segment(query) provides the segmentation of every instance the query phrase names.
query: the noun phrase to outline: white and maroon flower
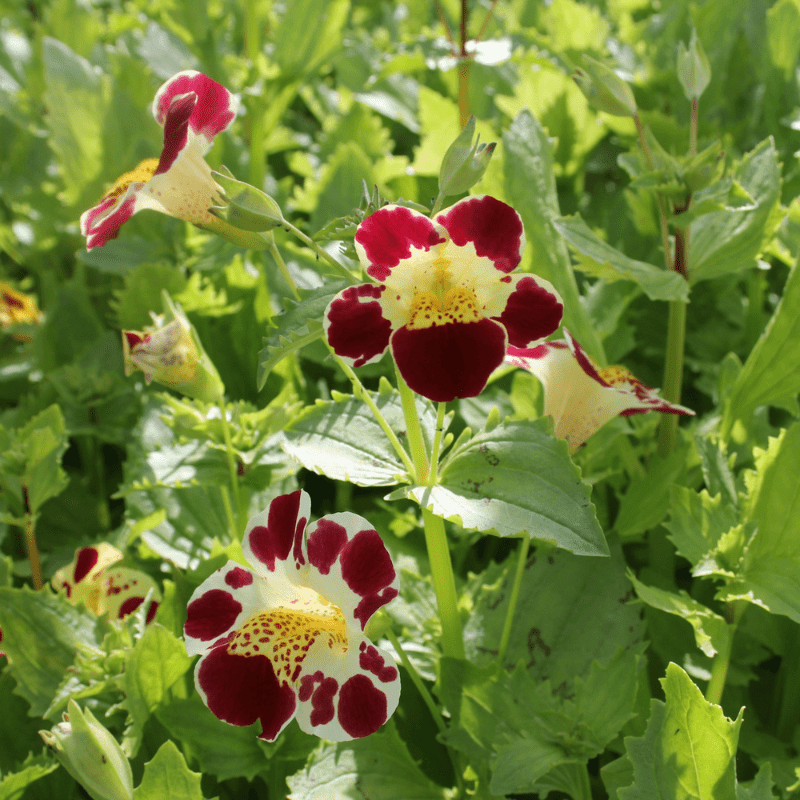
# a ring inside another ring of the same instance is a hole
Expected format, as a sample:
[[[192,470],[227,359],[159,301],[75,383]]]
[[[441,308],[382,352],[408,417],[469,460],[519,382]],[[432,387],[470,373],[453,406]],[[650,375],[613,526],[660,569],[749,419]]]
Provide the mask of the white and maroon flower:
[[[658,396],[657,390],[646,386],[621,365],[598,369],[575,338],[564,328],[566,341],[550,341],[529,349],[509,347],[505,362],[532,372],[541,382],[544,388],[544,413],[553,418],[556,436],[567,440],[571,452],[575,452],[592,434],[617,415],[627,416],[653,411],[694,416],[694,411],[679,405],[670,403]]]
[[[151,209],[192,223],[215,232],[237,243],[239,238],[252,239],[253,234],[234,228],[210,213],[208,209],[221,204],[221,191],[204,159],[216,135],[225,130],[235,117],[233,97],[227,89],[207,76],[195,71],[185,71],[177,74],[160,87],[154,99],[152,113],[164,130],[164,145],[160,158],[144,160],[132,171],[121,176],[96,206],[84,213],[81,218],[81,230],[87,239],[87,249],[102,246],[117,236],[121,227],[133,214],[145,209]]]
[[[211,711],[226,723],[245,727],[260,720],[262,732],[258,737],[273,741],[294,716],[303,731],[338,742],[368,736],[384,724],[397,707],[400,691],[399,673],[389,654],[372,644],[363,632],[369,617],[398,594],[398,581],[392,562],[377,532],[361,517],[348,512],[324,516],[306,529],[310,512],[310,497],[301,490],[274,499],[269,508],[249,521],[243,542],[243,553],[254,569],[247,569],[231,561],[208,578],[192,595],[184,628],[187,653],[201,656],[195,671],[196,688]]]
[[[510,275],[520,261],[525,239],[521,219],[513,208],[490,196],[467,197],[436,215],[433,220],[409,208],[391,205],[380,209],[361,222],[355,236],[355,248],[373,283],[349,287],[337,295],[326,309],[324,323],[327,338],[335,353],[355,368],[378,360],[389,345],[399,370],[408,385],[420,395],[439,402],[476,396],[483,390],[492,371],[502,363],[508,345],[525,348],[547,336],[559,326],[563,310],[560,297],[549,282],[530,274]]]
[[[121,552],[108,543],[102,543],[78,549],[72,562],[55,573],[51,582],[54,589],[64,593],[72,604],[83,602],[89,610],[98,615],[106,615],[111,619],[120,619],[134,612],[145,600],[149,592],[153,590],[150,606],[147,610],[147,622],[152,621],[158,607],[159,592],[155,582],[145,573],[125,567],[113,567],[124,557]]]

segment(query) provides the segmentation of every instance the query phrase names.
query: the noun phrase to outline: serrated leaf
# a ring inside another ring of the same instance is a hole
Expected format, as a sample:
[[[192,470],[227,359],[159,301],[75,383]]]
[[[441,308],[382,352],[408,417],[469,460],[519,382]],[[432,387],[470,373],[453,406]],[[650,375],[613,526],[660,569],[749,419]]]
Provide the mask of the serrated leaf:
[[[619,800],[653,800],[666,797],[677,800],[736,800],[735,757],[742,717],[741,711],[735,722],[727,719],[719,706],[707,702],[687,674],[673,662],[667,668],[666,678],[660,679],[666,695],[666,703],[651,700],[651,715],[644,737],[626,738],[625,743],[635,776],[634,784],[618,791]]]
[[[456,522],[464,527],[507,537],[526,533],[530,538],[548,540],[563,548],[582,555],[604,556],[608,554],[608,548],[591,502],[589,487],[582,482],[579,471],[569,457],[566,443],[552,435],[552,423],[548,418],[535,421],[506,421],[491,430],[482,431],[451,452],[440,471],[440,483],[434,487],[414,486],[405,490],[406,495],[437,515]]]
[[[273,320],[275,328],[269,330],[269,335],[263,339],[264,347],[260,352],[257,382],[258,390],[262,389],[271,370],[284,358],[291,353],[315,341],[323,336],[322,322],[325,310],[335,295],[349,284],[344,281],[330,281],[310,293],[299,303],[293,305],[284,313]]]
[[[144,773],[141,783],[134,791],[134,800],[193,800],[204,800],[200,784],[202,775],[189,770],[183,756],[172,741],[167,740],[159,749],[153,759],[145,764]]]
[[[578,215],[557,218],[552,223],[569,245],[585,258],[580,260],[577,268],[596,276],[612,280],[630,280],[636,283],[651,300],[688,300],[689,289],[687,281],[676,272],[657,267],[649,263],[630,258],[616,248],[599,238]]]
[[[400,739],[391,722],[381,730],[368,737],[340,744],[324,743],[313,753],[307,766],[300,772],[288,778],[290,793],[287,800],[362,800],[366,797],[379,797],[383,800],[445,800],[449,795],[447,790],[433,783],[420,769],[409,753],[406,744]]]
[[[727,647],[730,634],[726,620],[702,604],[694,600],[684,591],[674,593],[641,583],[630,573],[629,578],[640,600],[652,607],[685,619],[694,629],[696,645],[711,659],[719,652]]]
[[[20,767],[12,773],[5,774],[0,781],[0,800],[22,800],[28,786],[41,778],[57,769],[59,765],[58,761],[52,758],[31,755]]]

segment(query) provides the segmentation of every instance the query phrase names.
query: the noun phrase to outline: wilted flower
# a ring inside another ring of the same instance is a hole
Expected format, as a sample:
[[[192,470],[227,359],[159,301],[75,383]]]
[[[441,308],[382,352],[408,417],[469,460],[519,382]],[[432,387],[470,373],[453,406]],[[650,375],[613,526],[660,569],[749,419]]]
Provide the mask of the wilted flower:
[[[0,327],[5,328],[23,323],[36,323],[40,321],[41,314],[35,301],[32,297],[16,290],[4,283],[0,283]],[[27,340],[30,338],[22,334],[15,334],[15,338],[22,340]]]
[[[68,713],[64,713],[62,722],[53,727],[51,731],[39,731],[40,735],[72,777],[84,788],[93,800],[133,800],[133,780],[130,764],[117,741],[103,725],[99,723],[88,708],[82,711],[72,698],[68,704]]]
[[[151,315],[155,325],[142,331],[122,331],[123,353],[126,376],[137,370],[143,371],[147,384],[153,381],[174,389],[185,395],[208,402],[219,402],[224,396],[224,386],[214,365],[203,349],[196,332],[180,306],[174,302],[164,292],[165,315]]]
[[[531,274],[509,275],[519,263],[525,240],[521,218],[513,208],[489,195],[465,198],[431,219],[406,207],[390,205],[380,209],[361,222],[355,236],[355,247],[366,272],[376,282],[350,287],[339,293],[326,308],[324,324],[329,343],[337,355],[356,367],[378,360],[390,344],[399,371],[412,390],[432,400],[441,402],[476,396],[483,390],[492,371],[502,363],[508,345],[526,347],[550,334],[559,326],[563,308],[560,298],[550,283]]]
[[[372,644],[362,632],[371,616],[398,594],[398,581],[392,562],[377,532],[361,517],[348,512],[324,516],[306,529],[310,511],[310,497],[300,490],[274,499],[269,508],[249,521],[243,542],[243,551],[253,570],[231,562],[211,575],[192,595],[184,628],[187,653],[201,656],[195,671],[196,688],[212,712],[227,723],[245,727],[259,720],[263,731],[258,737],[273,741],[294,716],[303,731],[340,742],[374,733],[396,709],[400,692],[399,674],[389,654]]]
[[[556,436],[567,440],[571,452],[575,452],[589,437],[607,422],[617,415],[627,416],[652,411],[690,415],[696,413],[685,407],[667,402],[658,396],[657,391],[644,385],[625,368],[620,366],[597,368],[577,341],[564,329],[566,341],[550,341],[528,350],[510,346],[505,361],[533,373],[544,386],[544,413],[553,418]]]
[[[124,557],[121,552],[108,543],[103,542],[76,550],[73,562],[54,573],[51,583],[56,591],[63,592],[72,604],[83,602],[89,610],[98,615],[107,615],[109,619],[120,619],[134,612],[145,600],[150,590],[154,591],[147,613],[147,623],[155,616],[160,595],[155,582],[145,573],[122,566],[114,567]]]
[[[81,218],[81,231],[87,238],[87,249],[101,246],[118,235],[119,229],[133,214],[145,209],[151,209],[198,225],[244,247],[263,247],[263,240],[256,234],[238,229],[210,213],[209,208],[221,204],[221,190],[204,158],[216,136],[230,125],[235,116],[233,98],[227,89],[207,76],[195,71],[183,71],[172,77],[157,91],[152,108],[153,116],[164,129],[164,146],[159,159],[147,159],[119,178],[96,206],[84,213]]]

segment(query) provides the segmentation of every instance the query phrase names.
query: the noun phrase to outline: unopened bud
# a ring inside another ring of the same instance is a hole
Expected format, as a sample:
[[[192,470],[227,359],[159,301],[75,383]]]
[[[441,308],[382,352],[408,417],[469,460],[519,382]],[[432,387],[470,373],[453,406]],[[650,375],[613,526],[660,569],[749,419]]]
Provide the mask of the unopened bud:
[[[215,217],[238,229],[255,232],[266,232],[282,224],[284,220],[280,207],[272,197],[250,185],[236,179],[227,172],[212,172],[213,177],[223,191],[224,205],[210,209]]]
[[[625,116],[632,117],[637,111],[637,105],[632,91],[629,85],[607,66],[584,54],[583,59],[585,68],[576,70],[572,77],[591,105],[595,108],[615,116]]]
[[[103,725],[99,723],[88,708],[83,713],[74,700],[69,700],[68,712],[63,715],[64,721],[56,725],[49,731],[39,731],[40,736],[75,780],[83,787],[93,800],[133,800],[133,783],[131,767],[118,742]]]
[[[685,93],[687,99],[692,100],[700,97],[710,81],[711,75],[711,69],[709,61],[695,30],[693,28],[688,51],[683,42],[678,43],[677,66],[678,76]]]
[[[480,144],[480,137],[473,139],[476,123],[473,115],[462,131],[449,147],[443,159],[439,176],[439,186],[440,194],[444,196],[460,194],[468,190],[479,181],[485,172],[497,143]]]

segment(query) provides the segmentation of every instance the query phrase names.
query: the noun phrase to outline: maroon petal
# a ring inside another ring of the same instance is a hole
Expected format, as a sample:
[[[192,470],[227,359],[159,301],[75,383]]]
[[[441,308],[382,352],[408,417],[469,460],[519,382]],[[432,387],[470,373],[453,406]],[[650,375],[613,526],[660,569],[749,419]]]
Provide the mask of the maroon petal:
[[[412,249],[428,251],[434,246],[445,241],[440,235],[429,218],[416,211],[400,206],[386,206],[364,219],[358,227],[355,237],[356,248],[362,261],[367,267],[367,273],[376,281],[384,281],[400,262],[412,256]]]
[[[73,577],[76,583],[80,582],[91,570],[97,562],[99,557],[98,550],[93,547],[86,547],[79,550],[76,557],[76,564]]]
[[[507,329],[509,344],[522,348],[553,333],[559,326],[563,313],[563,305],[558,297],[543,286],[532,276],[524,276],[519,279],[513,292],[508,299],[503,314],[494,318]]]
[[[409,386],[417,393],[435,402],[448,402],[458,398],[468,398],[480,394],[494,369],[502,363],[506,349],[507,339],[504,327],[489,319],[485,318],[474,322],[464,323],[451,323],[412,330],[405,326],[395,332],[391,340],[392,350],[398,369]]]
[[[112,195],[105,198],[96,206],[83,214],[81,218],[81,229],[83,234],[87,239],[87,250],[104,245],[109,241],[116,238],[122,225],[131,218],[135,210],[135,193],[130,193],[120,202],[120,195]],[[134,189],[139,188],[134,183]]]
[[[301,503],[301,489],[289,494],[280,496],[273,500],[269,507],[266,525],[255,525],[246,534],[246,540],[253,556],[270,570],[274,572],[276,560],[286,561],[292,551],[296,538],[301,541],[308,517],[300,515]]]
[[[315,524],[309,532],[307,544],[308,559],[310,564],[314,567],[323,575],[328,575],[340,552],[347,542],[348,538],[346,527],[324,517]]]
[[[524,230],[520,216],[512,207],[488,195],[465,198],[437,215],[435,221],[445,227],[454,243],[460,247],[470,242],[474,245],[477,255],[490,258],[497,269],[505,273],[511,272],[519,263],[524,245]]]
[[[189,603],[187,611],[187,620],[184,626],[184,632],[187,636],[204,641],[211,641],[227,631],[231,628],[242,609],[242,605],[227,592],[220,589],[212,589]]]
[[[386,695],[372,683],[368,677],[362,674],[356,674],[341,687],[337,711],[338,721],[347,734],[355,738],[365,737],[373,733],[385,723],[388,717],[388,707]]]
[[[227,128],[235,117],[232,97],[226,88],[204,74],[194,71],[185,71],[175,75],[158,90],[153,105],[153,115],[158,123],[164,127],[169,114],[172,110],[171,106],[176,97],[187,94],[194,94],[196,99],[190,118],[189,123],[193,132],[204,137],[210,142],[219,133]]]
[[[199,662],[196,674],[197,685],[205,697],[205,701],[211,711],[221,720],[237,726],[248,726],[259,720],[262,726],[262,733],[258,737],[272,741],[293,717],[296,709],[296,694],[289,685],[279,683],[271,662],[266,656],[257,655],[245,656],[232,655],[227,652],[226,644],[213,649]]]
[[[167,113],[164,126],[164,145],[158,165],[155,171],[155,175],[163,174],[168,171],[180,154],[183,149],[187,146],[190,121],[197,102],[197,96],[193,94],[187,94],[176,98],[172,103]]]
[[[390,321],[384,317],[382,308],[378,300],[386,287],[364,284],[345,289],[334,298],[326,309],[324,323],[328,341],[336,354],[345,359],[353,366],[358,367],[377,359],[381,356],[388,346],[392,328]]]

